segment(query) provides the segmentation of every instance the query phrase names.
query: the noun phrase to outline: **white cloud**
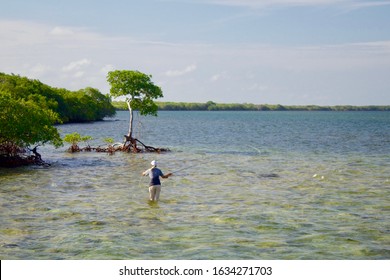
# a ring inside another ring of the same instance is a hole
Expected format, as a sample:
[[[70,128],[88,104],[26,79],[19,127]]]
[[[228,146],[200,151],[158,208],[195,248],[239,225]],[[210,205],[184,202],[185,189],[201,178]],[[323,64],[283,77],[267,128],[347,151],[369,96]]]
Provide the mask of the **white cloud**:
[[[115,69],[114,65],[110,64],[106,64],[108,65],[104,65],[101,69],[100,71],[101,73],[106,75],[109,72],[115,70]]]
[[[259,8],[278,7],[301,6],[323,6],[338,5],[343,8],[366,8],[376,6],[381,6],[390,5],[390,1],[362,0],[202,0],[203,3],[228,6],[236,6],[252,8]]]
[[[69,28],[63,27],[62,27],[56,26],[58,27],[54,27],[49,33],[49,34],[57,36],[62,36],[73,35],[75,34],[73,30]]]
[[[45,74],[49,71],[51,70],[51,68],[50,66],[39,63],[30,68],[31,78],[36,78]]]
[[[33,23],[35,22],[20,21],[0,20],[0,35],[1,47],[2,49],[7,48],[20,47],[20,45],[26,46],[27,45],[32,46],[38,43],[42,43],[46,41],[45,36],[47,32],[47,27],[41,24]]]
[[[165,75],[169,77],[174,77],[181,76],[187,74],[196,70],[197,66],[196,64],[192,64],[181,70],[169,70],[165,72]]]
[[[257,8],[273,6],[287,6],[306,5],[310,6],[317,5],[327,5],[331,4],[340,3],[351,2],[348,0],[200,0],[204,3],[220,5],[231,6],[240,6],[244,7]]]
[[[226,78],[226,73],[228,72],[224,71],[223,72],[212,75],[210,79],[211,82],[216,82]]]
[[[210,81],[214,82],[219,80],[221,78],[221,74],[217,74],[213,75],[210,79]]]
[[[350,3],[349,8],[353,9],[357,9],[375,7],[386,6],[390,5],[390,1],[355,1],[352,3]]]
[[[108,71],[116,69],[138,70],[153,75],[153,80],[163,88],[165,100],[176,101],[200,102],[209,100],[212,95],[215,102],[240,102],[293,104],[313,104],[335,100],[340,103],[370,104],[390,104],[388,76],[390,76],[390,41],[364,42],[351,44],[304,46],[285,46],[250,44],[211,45],[203,44],[177,44],[160,42],[140,41],[127,37],[111,37],[93,33],[81,28],[72,28],[74,33],[69,36],[54,36],[49,33],[54,27],[37,23],[0,20],[0,72],[13,73],[38,79],[52,86],[76,90],[90,86],[98,89],[103,93],[107,93],[110,89],[105,77]],[[253,94],[256,90],[261,92],[261,99],[254,99]],[[186,65],[184,61],[197,62]]]
[[[244,88],[244,90],[260,92],[262,91],[266,91],[269,90],[269,87],[261,84],[259,84],[256,82],[254,83],[248,87],[246,88]]]
[[[83,71],[78,71],[74,73],[73,77],[76,78],[80,78],[84,76],[85,72]]]
[[[63,71],[65,72],[69,72],[81,69],[83,67],[91,64],[91,61],[87,59],[82,59],[77,61],[71,62],[67,65],[62,68]]]

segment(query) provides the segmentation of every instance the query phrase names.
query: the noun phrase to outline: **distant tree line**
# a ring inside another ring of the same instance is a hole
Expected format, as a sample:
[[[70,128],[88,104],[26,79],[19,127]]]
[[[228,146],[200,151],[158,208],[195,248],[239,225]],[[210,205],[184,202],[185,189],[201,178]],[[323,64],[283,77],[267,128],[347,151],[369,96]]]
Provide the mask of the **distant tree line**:
[[[159,110],[164,111],[390,111],[390,105],[386,106],[378,106],[374,105],[370,106],[354,106],[346,105],[328,106],[306,105],[282,105],[278,104],[274,105],[266,104],[260,104],[260,105],[248,103],[216,103],[212,101],[209,101],[205,103],[171,102],[156,102]],[[119,101],[113,101],[112,104],[118,110],[127,110],[127,106],[125,102]]]

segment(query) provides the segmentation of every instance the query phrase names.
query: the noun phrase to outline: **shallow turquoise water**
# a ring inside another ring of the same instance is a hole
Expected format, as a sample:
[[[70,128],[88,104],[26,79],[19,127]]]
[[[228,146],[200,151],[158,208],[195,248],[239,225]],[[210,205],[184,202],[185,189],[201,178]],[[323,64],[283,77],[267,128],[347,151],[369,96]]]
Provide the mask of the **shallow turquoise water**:
[[[47,146],[40,150],[44,158],[51,163],[51,167],[32,167],[0,171],[0,259],[390,259],[389,203],[390,181],[390,114],[385,112],[161,112],[158,118],[144,118],[135,124],[143,131],[137,135],[145,144],[170,148],[173,152],[162,154],[116,154],[111,156],[97,153],[68,154],[65,147],[55,150]],[[127,130],[127,113],[120,112],[114,121],[60,126],[63,134],[76,131],[96,138],[115,137],[118,142]],[[161,200],[156,205],[148,202],[147,179],[140,176],[152,159],[158,159],[162,170],[166,172],[188,167],[163,182]],[[94,140],[92,144],[99,144],[102,140]]]

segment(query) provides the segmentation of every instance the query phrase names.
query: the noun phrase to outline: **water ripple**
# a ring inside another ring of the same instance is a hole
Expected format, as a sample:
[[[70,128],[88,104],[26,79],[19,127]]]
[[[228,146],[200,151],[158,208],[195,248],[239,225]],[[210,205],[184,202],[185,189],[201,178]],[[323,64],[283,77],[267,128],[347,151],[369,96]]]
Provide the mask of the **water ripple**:
[[[390,194],[390,159],[388,143],[379,140],[388,135],[380,129],[380,123],[372,123],[367,127],[360,125],[348,126],[349,115],[313,115],[316,121],[310,121],[309,115],[276,115],[263,114],[261,119],[252,114],[215,114],[206,122],[210,115],[195,115],[205,123],[195,129],[194,115],[180,115],[183,119],[164,113],[161,121],[167,125],[158,133],[167,137],[145,136],[147,144],[157,139],[156,145],[172,144],[174,152],[162,154],[119,154],[112,155],[92,153],[69,154],[62,150],[45,149],[52,166],[43,168],[25,168],[0,171],[0,259],[386,259],[390,258],[389,209],[388,198]],[[159,203],[148,202],[148,179],[140,176],[152,159],[157,159],[164,172],[180,170],[164,182]],[[94,130],[97,137],[108,131],[121,131],[126,121],[84,125],[68,125],[63,127],[64,133],[75,131],[85,134]],[[245,135],[245,143],[229,137],[229,127],[239,134]],[[215,134],[216,125],[226,133]],[[324,131],[310,130],[321,124]],[[377,131],[367,139],[370,129]],[[232,119],[237,122],[233,127],[229,126]],[[204,133],[212,133],[210,137],[203,138]],[[331,125],[326,122],[330,118],[335,122]],[[164,131],[166,127],[175,134]],[[381,154],[377,152],[381,144]],[[304,119],[305,125],[299,124]]]

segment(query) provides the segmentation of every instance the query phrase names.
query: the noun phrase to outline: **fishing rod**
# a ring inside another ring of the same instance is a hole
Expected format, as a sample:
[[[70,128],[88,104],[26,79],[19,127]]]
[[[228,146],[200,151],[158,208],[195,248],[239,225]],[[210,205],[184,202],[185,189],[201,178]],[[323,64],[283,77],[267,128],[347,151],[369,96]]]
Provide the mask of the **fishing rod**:
[[[202,161],[189,166],[186,166],[184,167],[171,172],[169,173],[173,173],[171,174],[175,173],[191,168],[205,163],[210,162],[214,159],[209,160],[209,159],[205,160],[202,160]]]
[[[259,149],[251,145],[246,145],[249,147],[255,150],[260,154],[262,154],[262,151]]]
[[[184,167],[171,172],[169,173],[173,173],[171,174],[176,173],[177,173],[177,172],[185,170],[199,165],[203,163],[202,161],[201,163],[199,163],[189,166]]]

